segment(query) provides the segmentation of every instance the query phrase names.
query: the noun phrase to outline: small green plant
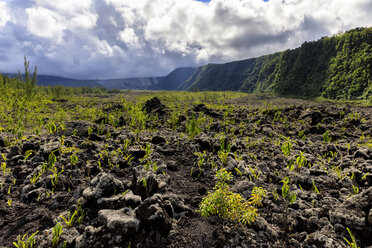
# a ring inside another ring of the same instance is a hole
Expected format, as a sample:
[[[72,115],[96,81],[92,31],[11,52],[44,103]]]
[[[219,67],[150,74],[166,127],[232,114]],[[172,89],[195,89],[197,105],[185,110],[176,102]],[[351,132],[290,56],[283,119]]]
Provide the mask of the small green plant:
[[[275,190],[271,192],[272,195],[274,199],[274,202],[277,202],[279,198],[279,194],[277,193],[277,189],[273,189]]]
[[[227,183],[228,181],[232,179],[232,173],[225,171],[227,170],[223,168],[216,172],[218,173],[216,175],[218,181],[214,188],[215,191],[213,193],[209,192],[207,196],[203,199],[199,207],[199,211],[203,217],[204,216],[217,215],[223,218],[229,219],[233,221],[238,221],[244,224],[248,224],[253,223],[257,215],[257,209],[252,206],[248,201],[244,200],[240,194],[234,193],[231,191]]]
[[[64,171],[63,167],[59,173],[57,167],[53,167],[53,169],[48,169],[54,174],[51,177],[51,182],[54,188],[56,188],[56,187],[58,183],[59,177]]]
[[[57,160],[57,158],[54,153],[53,151],[48,157],[48,166],[49,168],[53,168],[54,167]]]
[[[258,187],[254,186],[252,191],[251,196],[249,199],[249,203],[254,206],[262,206],[262,201],[264,197],[266,197],[267,190],[263,189],[262,187]]]
[[[47,130],[49,133],[54,134],[57,130],[56,124],[52,121],[50,121],[46,126]]]
[[[26,159],[31,156],[33,154],[35,154],[35,151],[31,150],[27,150],[29,151],[26,151],[24,160],[28,160]]]
[[[201,131],[200,127],[198,126],[198,122],[196,117],[193,114],[191,118],[191,119],[188,120],[186,124],[186,131],[189,136],[192,139],[196,137]]]
[[[324,144],[329,143],[332,141],[332,137],[331,139],[329,131],[326,131],[323,135],[323,143],[326,143]]]
[[[312,189],[316,194],[320,194],[320,192],[317,187],[316,188],[315,182],[316,181],[312,180]]]
[[[340,181],[341,181],[348,175],[344,173],[341,167],[342,166],[334,166],[332,167],[331,167],[334,172],[336,173]]]
[[[361,180],[366,180],[366,178],[369,174],[369,172],[365,173],[362,177]]]
[[[53,227],[52,240],[52,245],[53,247],[57,247],[61,236],[63,232],[63,225],[58,222],[57,222],[55,226]]]
[[[231,148],[231,144],[227,142],[228,141],[224,138],[221,138],[220,141],[220,150],[218,152],[218,156],[220,159],[223,165],[226,165],[227,163],[228,154],[229,154]],[[229,144],[226,144],[227,143]]]
[[[283,142],[281,146],[281,150],[284,156],[287,157],[290,155],[293,144],[291,143],[294,141],[290,140],[290,137],[285,137],[285,142]]]
[[[258,179],[261,174],[261,171],[259,171],[256,165],[252,165],[255,167],[253,169],[248,163],[248,167],[250,171],[253,176],[253,179],[256,180]],[[250,181],[252,181],[251,175],[250,177]]]
[[[302,130],[298,132],[299,139],[300,137],[302,140],[306,140],[306,136],[305,131]]]
[[[70,211],[68,211],[67,216],[67,218],[66,218],[63,216],[62,215],[60,216],[65,222],[68,227],[71,227],[74,223],[78,215],[78,211],[76,209],[72,215],[71,215]]]
[[[359,192],[359,190],[358,186],[352,185],[353,193],[353,194],[357,195]]]
[[[32,176],[30,180],[31,184],[35,184],[39,179],[42,173],[41,172],[37,172],[39,173],[36,173]]]
[[[21,237],[21,235],[18,235],[17,242],[13,242],[13,245],[17,248],[33,248],[35,244],[35,238],[34,238],[38,231],[37,231],[31,235],[31,236],[26,239],[26,238],[28,234],[26,234]]]
[[[204,162],[205,158],[206,151],[202,152],[204,153],[200,152],[195,152],[194,155],[195,155],[199,158],[198,159],[196,163],[197,167],[198,165],[199,171],[199,176],[201,175],[202,171],[202,169],[201,169]],[[193,172],[193,168],[191,171],[191,175]]]
[[[70,157],[70,159],[71,165],[75,165],[78,161],[78,157],[77,157],[76,153],[73,153]]]
[[[296,199],[296,194],[291,191],[290,186],[290,181],[289,177],[285,177],[281,182],[283,183],[282,189],[283,207],[283,222],[285,230],[286,236],[288,232],[288,211],[289,205],[293,203]]]
[[[303,152],[300,152],[300,154],[297,154],[295,157],[296,164],[298,167],[299,168],[300,168],[307,165],[307,160],[305,156],[304,157]]]
[[[87,130],[89,137],[93,132],[93,130],[91,126],[89,126]]]
[[[351,248],[359,248],[357,244],[356,240],[354,236],[349,228],[346,228],[348,232],[351,239],[350,241],[346,238],[344,236],[344,239]]]
[[[2,162],[1,165],[1,169],[3,173],[4,176],[12,171],[11,170],[10,168],[7,168],[7,166],[6,162]]]
[[[77,211],[78,218],[77,220],[78,224],[82,224],[83,222],[84,216],[85,218],[85,213],[84,208],[83,210],[80,202],[79,200],[77,203],[77,208],[78,206]]]

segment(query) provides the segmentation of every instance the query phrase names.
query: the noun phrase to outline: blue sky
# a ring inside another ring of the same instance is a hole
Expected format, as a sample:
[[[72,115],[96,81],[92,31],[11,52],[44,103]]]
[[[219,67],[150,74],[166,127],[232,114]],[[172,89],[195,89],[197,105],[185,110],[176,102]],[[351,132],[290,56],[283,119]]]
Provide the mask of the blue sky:
[[[372,0],[271,0],[266,2],[262,0],[211,0],[206,4],[199,1],[171,0],[66,0],[62,1],[48,0],[0,0],[0,72],[15,72],[23,67],[23,58],[25,54],[33,65],[38,65],[38,74],[49,74],[75,78],[93,79],[98,78],[113,78],[147,76],[163,76],[178,67],[197,66],[212,62],[219,63],[249,58],[297,47],[306,41],[315,40],[327,35],[332,35],[350,28],[372,26]]]

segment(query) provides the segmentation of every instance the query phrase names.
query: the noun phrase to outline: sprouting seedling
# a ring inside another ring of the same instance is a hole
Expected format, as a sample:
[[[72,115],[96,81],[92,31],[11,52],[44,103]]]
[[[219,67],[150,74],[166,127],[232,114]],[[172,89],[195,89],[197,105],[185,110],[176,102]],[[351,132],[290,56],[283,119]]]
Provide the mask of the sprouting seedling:
[[[83,218],[84,220],[85,212],[83,208],[82,210],[82,206],[79,200],[77,203],[78,210],[77,208],[78,216],[79,216],[77,220],[78,224],[82,224],[83,222]]]
[[[4,154],[1,154],[4,161],[4,162],[1,163],[1,170],[2,170],[4,175],[5,175],[11,172],[11,169],[9,168],[7,168],[6,160],[7,160]]]
[[[355,195],[359,193],[359,189],[358,186],[352,185],[352,188]]]
[[[282,190],[282,195],[283,199],[287,199],[289,204],[292,204],[296,199],[296,194],[291,192],[289,184],[289,179],[290,178],[286,177],[281,181],[283,183]]]
[[[2,162],[1,165],[1,169],[3,173],[3,175],[7,175],[6,174],[11,172],[11,169],[9,168],[7,168],[7,166],[6,162]]]
[[[262,187],[258,187],[254,186],[252,191],[251,196],[249,199],[249,203],[254,206],[262,206],[262,201],[265,196],[266,198],[266,194],[267,190],[263,189]]]
[[[54,134],[57,130],[56,124],[52,121],[51,121],[45,126],[47,127],[47,131],[52,134]]]
[[[33,150],[29,150],[27,151],[26,151],[24,160],[28,160],[26,159],[31,156],[31,155],[35,153]]]
[[[199,171],[199,175],[200,177],[202,170],[201,172],[201,168],[205,160],[205,157],[206,151],[202,152],[204,153],[200,152],[195,152],[194,155],[196,155],[198,158],[197,162],[196,163],[196,164],[200,170]],[[192,168],[191,173],[192,175],[193,170]]]
[[[291,171],[293,171],[295,167],[295,165],[293,160],[291,160],[287,166],[287,168]]]
[[[7,204],[10,208],[12,205],[12,199],[8,199]]]
[[[194,155],[196,155],[198,157],[197,166],[200,168],[202,165],[205,159],[205,157],[204,157],[206,153],[206,151],[202,152],[204,153],[200,152],[195,152]]]
[[[54,167],[57,160],[57,159],[53,151],[48,157],[48,164],[49,168],[53,168]]]
[[[296,165],[297,163],[298,168],[300,168],[307,165],[307,160],[305,156],[304,157],[303,152],[300,151],[300,154],[298,154],[295,156],[296,160]]]
[[[157,163],[150,160],[146,160],[146,162],[144,166],[146,170],[149,170],[151,167],[155,173],[156,172],[158,168],[156,164]]]
[[[77,153],[73,153],[70,157],[70,161],[72,165],[74,165],[78,162],[78,158],[76,154]]]
[[[58,170],[56,167],[53,167],[53,169],[49,169],[53,174],[51,178],[51,182],[54,188],[55,188],[58,183],[59,177],[64,171],[63,167],[59,173]]]
[[[236,172],[240,175],[238,176],[243,176],[242,172],[237,168],[235,166],[235,171],[238,171]]]
[[[344,236],[344,239],[351,248],[359,248],[356,242],[355,236],[354,236],[349,228],[346,228],[349,234],[351,239],[350,241],[346,238]]]
[[[255,180],[257,180],[261,174],[261,170],[260,172],[255,164],[253,169],[248,163],[248,167]]]
[[[332,138],[330,136],[329,131],[326,131],[323,135],[323,143],[326,143],[324,144],[331,142]]]
[[[306,140],[306,136],[305,131],[301,130],[298,134],[298,135],[302,140]]]
[[[367,175],[368,177],[369,172],[365,173],[362,177],[361,180],[366,180]]]
[[[131,145],[131,141],[127,139],[126,138],[123,142],[123,153],[126,154],[128,153],[129,146]]]
[[[89,126],[87,130],[89,136],[90,135],[93,133],[93,130],[91,126]]]
[[[53,247],[57,247],[57,246],[59,242],[61,234],[62,236],[63,230],[63,225],[61,225],[58,221],[54,227],[53,226],[52,241],[52,245]]]
[[[28,235],[27,233],[21,237],[21,235],[18,235],[17,242],[13,242],[13,245],[17,248],[33,248],[35,244],[35,236],[38,232],[37,230],[36,232],[31,235],[31,236],[26,239],[27,235]]]
[[[35,173],[30,180],[31,185],[32,184],[35,184],[38,180],[42,174],[41,172],[37,172],[39,173]]]
[[[316,186],[315,183],[314,179],[312,182],[312,187],[313,191],[317,194],[321,193],[320,192]]]
[[[130,165],[130,163],[133,159],[133,156],[130,154],[126,155],[123,155],[123,159],[127,162],[128,165]]]
[[[285,137],[285,141],[281,146],[281,150],[284,156],[286,156],[286,157],[290,155],[291,151],[293,144],[292,146],[292,142],[295,142],[291,140],[290,141],[290,137]]]
[[[151,145],[147,144],[146,145],[145,147],[140,146],[140,149],[145,152],[145,154],[143,158],[139,160],[142,162],[149,158],[149,157],[151,153]]]
[[[228,143],[226,139],[225,138],[221,138],[220,141],[220,150],[218,152],[218,156],[220,159],[223,165],[225,165],[227,164],[227,160],[229,153],[231,149],[231,144]],[[227,142],[228,144],[226,144]]]
[[[67,218],[65,218],[65,217],[61,215],[60,217],[64,220],[67,226],[70,227],[73,225],[77,217],[78,213],[78,212],[76,209],[72,215],[71,215],[70,211],[68,211],[67,216]]]
[[[291,192],[290,186],[289,184],[290,180],[289,177],[285,177],[281,182],[283,183],[282,190],[282,196],[284,204],[283,215],[283,222],[285,230],[285,234],[287,235],[288,231],[288,210],[289,204],[292,204],[296,199],[296,194]]]

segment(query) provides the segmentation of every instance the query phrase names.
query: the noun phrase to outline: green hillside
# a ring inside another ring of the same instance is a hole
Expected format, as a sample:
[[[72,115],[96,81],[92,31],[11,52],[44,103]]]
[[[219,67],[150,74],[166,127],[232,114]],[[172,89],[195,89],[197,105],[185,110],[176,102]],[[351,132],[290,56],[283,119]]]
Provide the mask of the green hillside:
[[[255,58],[223,64],[209,64],[197,69],[191,77],[178,87],[179,90],[188,90],[192,91],[203,90],[227,90],[262,93],[275,93],[281,95],[286,95],[310,98],[321,96],[332,99],[367,99],[372,97],[372,28],[358,28],[330,37],[324,37],[317,41],[305,42],[301,47]]]

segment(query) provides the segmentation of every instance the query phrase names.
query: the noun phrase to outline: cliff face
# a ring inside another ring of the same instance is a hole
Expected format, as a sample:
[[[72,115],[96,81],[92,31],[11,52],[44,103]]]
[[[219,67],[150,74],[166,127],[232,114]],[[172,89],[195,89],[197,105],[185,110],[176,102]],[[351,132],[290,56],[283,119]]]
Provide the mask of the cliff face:
[[[191,77],[177,88],[183,90],[227,90],[263,93],[272,93],[310,98],[320,96],[333,99],[366,99],[372,96],[372,28],[357,28],[336,36],[324,37],[318,41],[306,42],[299,48],[294,49],[250,59],[223,64],[209,64],[198,68]]]

